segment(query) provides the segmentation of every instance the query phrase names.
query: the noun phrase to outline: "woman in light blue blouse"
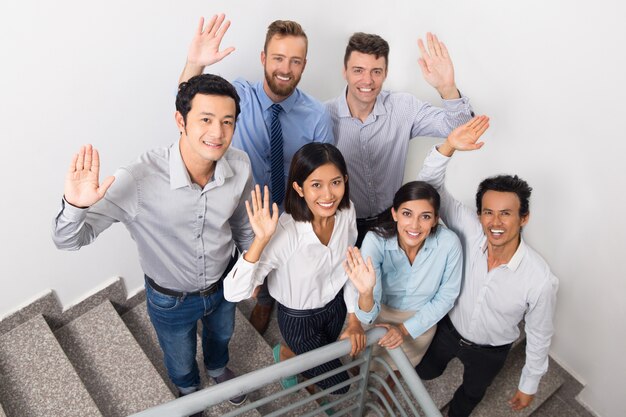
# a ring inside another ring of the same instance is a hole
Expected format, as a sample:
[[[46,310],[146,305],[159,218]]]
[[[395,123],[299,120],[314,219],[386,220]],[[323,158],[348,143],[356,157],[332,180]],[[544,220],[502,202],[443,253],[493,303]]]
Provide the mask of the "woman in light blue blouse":
[[[388,217],[366,235],[360,250],[356,248],[350,248],[344,266],[350,279],[359,292],[356,315],[363,323],[370,324],[375,323],[388,329],[387,333],[379,342],[380,346],[392,349],[401,346],[415,367],[425,353],[434,335],[437,323],[452,308],[460,290],[462,271],[462,251],[460,242],[455,233],[438,223],[439,217],[440,196],[432,186],[425,182],[413,181],[402,186],[395,195],[392,208],[388,211]]]

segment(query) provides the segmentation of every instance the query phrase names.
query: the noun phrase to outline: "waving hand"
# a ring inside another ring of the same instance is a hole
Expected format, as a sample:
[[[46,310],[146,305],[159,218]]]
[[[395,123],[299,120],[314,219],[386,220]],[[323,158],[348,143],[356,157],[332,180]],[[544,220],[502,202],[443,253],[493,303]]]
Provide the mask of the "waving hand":
[[[98,151],[90,145],[84,145],[80,150],[73,158],[66,175],[64,190],[64,196],[67,202],[74,206],[84,208],[91,206],[104,197],[106,192],[115,179],[113,176],[108,177],[101,183],[99,183],[99,173],[100,163]]]
[[[442,98],[447,99],[454,99],[460,97],[455,83],[454,74],[454,68],[446,47],[443,43],[439,41],[436,35],[428,32],[426,37],[427,43],[427,50],[422,39],[418,39],[418,45],[421,55],[418,61],[425,80],[438,91]]]

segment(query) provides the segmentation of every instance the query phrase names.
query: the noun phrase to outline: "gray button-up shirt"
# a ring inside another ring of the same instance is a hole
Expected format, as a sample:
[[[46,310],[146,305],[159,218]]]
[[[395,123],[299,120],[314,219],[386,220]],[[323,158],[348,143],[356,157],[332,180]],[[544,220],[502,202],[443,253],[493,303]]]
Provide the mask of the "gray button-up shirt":
[[[219,279],[227,266],[236,244],[242,250],[248,248],[254,236],[247,217],[245,202],[252,188],[252,178],[249,157],[242,151],[231,148],[217,161],[213,178],[204,188],[192,182],[181,157],[178,141],[168,148],[154,149],[142,155],[133,163],[115,172],[115,180],[103,199],[88,209],[79,209],[63,201],[62,207],[53,224],[53,240],[59,249],[75,250],[94,241],[99,234],[115,222],[121,222],[126,226],[137,245],[142,270],[161,286],[175,290],[188,292],[205,288]]]

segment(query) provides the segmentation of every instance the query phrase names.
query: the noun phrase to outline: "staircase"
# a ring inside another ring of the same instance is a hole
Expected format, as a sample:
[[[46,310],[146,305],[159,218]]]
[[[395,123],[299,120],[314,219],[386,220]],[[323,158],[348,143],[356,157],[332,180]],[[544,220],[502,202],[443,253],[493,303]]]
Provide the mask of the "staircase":
[[[175,398],[176,389],[168,379],[154,330],[148,318],[143,292],[128,299],[122,281],[117,278],[105,288],[64,312],[52,291],[0,322],[0,417],[26,417],[30,416],[61,417],[86,416],[123,417]],[[582,386],[551,360],[549,372],[542,380],[537,397],[530,408],[521,412],[512,412],[505,402],[514,394],[524,359],[524,344],[521,340],[512,350],[504,369],[490,388],[485,399],[471,416],[480,417],[554,417],[558,416],[585,417],[592,416],[572,399]],[[274,317],[266,334],[262,338],[246,320],[253,305],[251,301],[240,302],[236,315],[235,331],[230,346],[230,368],[240,375],[273,364],[271,347],[282,340]],[[444,410],[461,378],[462,368],[459,362],[452,362],[442,377],[425,383],[436,404]],[[270,413],[286,404],[277,401],[247,412],[245,416],[258,416]],[[277,382],[249,395],[251,401],[281,390]],[[235,408],[226,402],[204,412],[204,416],[220,416]],[[201,371],[203,387],[212,384]],[[297,392],[297,397],[309,396],[305,391]],[[197,361],[202,364],[200,348]]]

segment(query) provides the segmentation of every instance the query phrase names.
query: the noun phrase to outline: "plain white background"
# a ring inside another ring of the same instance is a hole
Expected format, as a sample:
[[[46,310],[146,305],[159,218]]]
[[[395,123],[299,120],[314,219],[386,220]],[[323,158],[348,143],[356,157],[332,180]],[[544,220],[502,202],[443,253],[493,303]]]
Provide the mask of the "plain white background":
[[[579,398],[602,417],[626,416],[622,387],[626,372],[623,354],[626,343],[626,276],[623,258],[625,234],[624,102],[625,34],[621,1],[536,1],[517,2],[486,0],[468,2],[370,1],[211,1],[62,1],[4,0],[0,6],[0,95],[2,218],[0,316],[4,316],[51,288],[67,308],[116,276],[122,276],[131,294],[143,286],[134,243],[121,225],[114,225],[92,245],[74,253],[57,251],[49,238],[51,223],[61,200],[64,174],[72,156],[82,143],[92,143],[101,151],[103,175],[109,175],[147,149],[167,145],[178,139],[173,117],[177,81],[198,17],[224,11],[233,22],[223,46],[236,45],[237,51],[210,70],[231,79],[240,76],[257,81],[262,75],[259,57],[267,24],[275,19],[293,19],[302,23],[310,38],[308,64],[300,87],[323,101],[343,92],[342,59],[347,38],[355,31],[376,32],[388,40],[392,49],[386,88],[411,92],[432,103],[440,103],[437,93],[423,81],[417,65],[417,38],[432,30],[447,44],[455,64],[458,86],[470,98],[476,112],[493,118],[482,151],[457,155],[449,170],[449,187],[460,199],[472,205],[475,187],[484,176],[501,173],[518,173],[534,187],[530,223],[524,232],[528,242],[544,256],[561,282],[552,355],[587,386]],[[406,179],[413,178],[434,139],[416,139],[412,145]]]

